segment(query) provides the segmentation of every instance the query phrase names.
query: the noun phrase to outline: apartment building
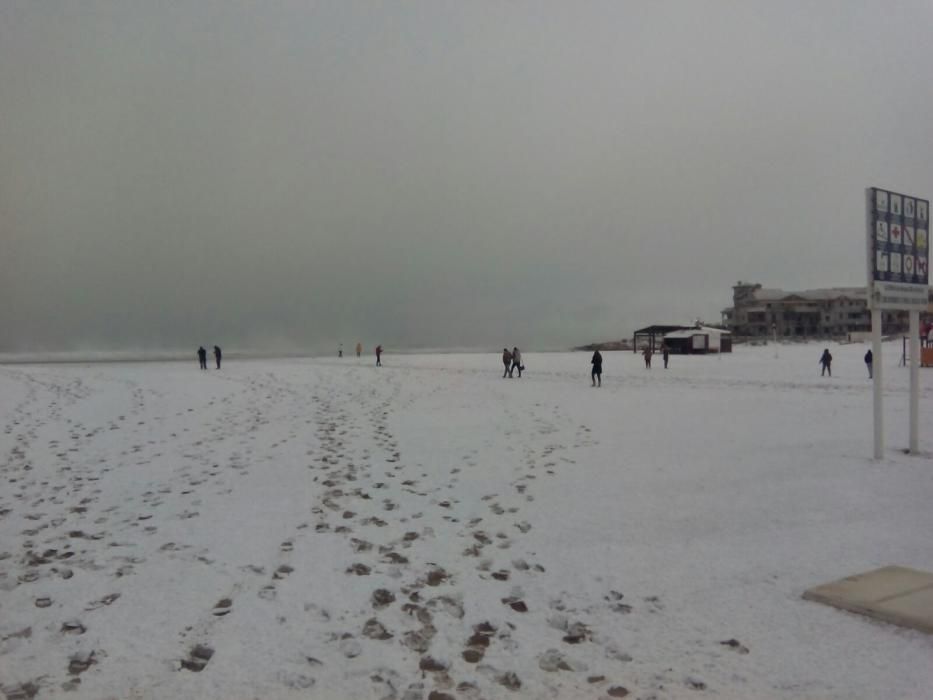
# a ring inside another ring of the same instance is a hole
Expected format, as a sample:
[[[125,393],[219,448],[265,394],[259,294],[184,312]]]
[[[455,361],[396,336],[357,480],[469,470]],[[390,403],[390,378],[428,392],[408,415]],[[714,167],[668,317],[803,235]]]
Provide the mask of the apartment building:
[[[722,310],[723,325],[738,337],[770,337],[775,333],[780,338],[813,338],[846,337],[871,331],[871,315],[868,309],[866,287],[842,287],[791,292],[778,289],[767,289],[758,284],[739,281],[733,288],[733,307]],[[906,311],[884,311],[882,317],[885,334],[907,333],[909,316]]]

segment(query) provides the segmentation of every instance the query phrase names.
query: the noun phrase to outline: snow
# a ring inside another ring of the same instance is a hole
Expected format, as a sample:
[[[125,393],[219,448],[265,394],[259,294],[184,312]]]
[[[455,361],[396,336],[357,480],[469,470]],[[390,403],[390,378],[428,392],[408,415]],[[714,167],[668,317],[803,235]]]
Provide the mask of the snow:
[[[897,367],[900,344],[890,344],[884,355],[888,449],[882,462],[871,461],[871,388],[859,345],[832,345],[834,377],[819,377],[820,345],[741,347],[723,356],[672,356],[670,369],[645,369],[638,354],[604,352],[603,388],[590,387],[588,353],[525,354],[525,377],[502,380],[499,355],[386,355],[381,369],[369,358],[239,361],[202,373],[194,362],[0,366],[0,470],[0,695],[75,698],[605,698],[620,685],[637,698],[928,698],[933,692],[932,637],[801,600],[808,587],[891,563],[933,571],[933,468],[928,455],[907,456],[898,449],[907,444],[907,370]],[[921,426],[933,412],[932,370],[921,370]]]

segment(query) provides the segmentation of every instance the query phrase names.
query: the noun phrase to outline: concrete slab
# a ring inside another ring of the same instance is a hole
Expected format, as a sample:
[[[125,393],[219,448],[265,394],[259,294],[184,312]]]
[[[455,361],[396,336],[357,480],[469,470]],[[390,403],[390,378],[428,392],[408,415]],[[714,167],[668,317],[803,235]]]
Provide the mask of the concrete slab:
[[[809,589],[803,594],[803,598],[906,627],[933,634],[933,573],[897,566],[888,566]]]

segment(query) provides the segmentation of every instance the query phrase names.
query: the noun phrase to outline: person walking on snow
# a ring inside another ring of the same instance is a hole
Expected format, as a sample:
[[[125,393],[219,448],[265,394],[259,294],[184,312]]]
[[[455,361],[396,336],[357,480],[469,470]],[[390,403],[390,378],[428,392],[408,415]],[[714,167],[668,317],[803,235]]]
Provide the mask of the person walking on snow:
[[[649,369],[651,368],[651,363],[652,351],[650,346],[646,346],[643,352],[643,355],[645,363],[645,367]]]
[[[864,361],[866,365],[868,372],[869,379],[873,378],[873,354],[870,348],[866,353],[864,357]]]
[[[509,374],[509,372],[512,360],[512,355],[508,349],[504,347],[502,357],[502,361],[504,365],[504,369],[503,378],[506,378]]]
[[[376,366],[382,366],[381,363],[381,357],[383,350],[382,346],[378,345],[375,350],[376,356]]]
[[[601,386],[602,362],[602,357],[599,351],[595,350],[591,360],[592,368],[591,379],[592,377],[592,387]]]
[[[215,345],[213,349],[213,353],[215,358],[216,364],[216,369],[221,369],[222,352],[219,346]]]
[[[207,369],[206,359],[207,355],[207,351],[201,345],[197,352],[199,360],[200,369],[205,370]]]
[[[338,349],[338,358],[342,358],[343,356],[343,350],[342,343],[340,343]]]
[[[509,371],[509,377],[512,377],[515,369],[518,368],[519,378],[521,378],[524,367],[521,361],[521,353],[517,347],[513,347],[512,354],[511,352],[512,359],[512,363],[511,367]]]
[[[668,368],[669,356],[669,348],[666,343],[662,343],[661,349],[664,367],[666,369]]]
[[[356,355],[359,359],[361,356],[362,350],[362,346],[360,342],[359,341],[356,345]]]
[[[823,353],[819,361],[822,367],[821,376],[825,376],[828,371],[830,377],[832,376],[831,369],[832,356],[827,347]]]

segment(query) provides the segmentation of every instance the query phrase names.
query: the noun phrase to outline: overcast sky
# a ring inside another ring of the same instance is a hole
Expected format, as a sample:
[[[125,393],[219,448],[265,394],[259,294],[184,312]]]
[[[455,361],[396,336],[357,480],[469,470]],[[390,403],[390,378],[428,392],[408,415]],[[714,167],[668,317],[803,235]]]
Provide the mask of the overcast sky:
[[[873,185],[930,198],[933,193],[933,2],[824,1],[524,2],[201,0],[188,2],[0,0],[0,350],[171,349],[218,343],[230,351],[240,348],[330,351],[336,344],[397,347],[555,348],[624,336],[640,325],[717,319],[739,278],[786,289],[865,284],[864,188]]]

